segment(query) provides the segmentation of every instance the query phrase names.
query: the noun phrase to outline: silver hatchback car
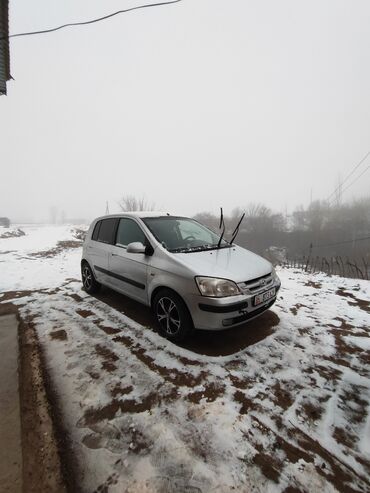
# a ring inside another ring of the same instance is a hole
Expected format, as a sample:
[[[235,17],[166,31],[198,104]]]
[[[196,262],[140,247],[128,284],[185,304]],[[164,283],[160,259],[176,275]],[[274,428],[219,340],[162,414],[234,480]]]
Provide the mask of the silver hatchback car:
[[[131,212],[100,217],[94,220],[89,229],[84,243],[81,265],[82,279],[85,290],[92,294],[104,285],[147,305],[152,307],[162,333],[171,340],[179,341],[186,337],[193,328],[209,330],[221,330],[239,325],[263,313],[274,303],[281,283],[272,265],[265,259],[233,243],[228,242],[194,219],[153,212]]]

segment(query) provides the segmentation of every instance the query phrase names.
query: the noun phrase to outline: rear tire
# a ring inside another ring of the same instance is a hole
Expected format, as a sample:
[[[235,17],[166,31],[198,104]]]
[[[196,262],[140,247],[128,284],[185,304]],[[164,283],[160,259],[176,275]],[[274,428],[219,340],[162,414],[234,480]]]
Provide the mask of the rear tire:
[[[168,289],[163,289],[156,294],[153,301],[152,307],[162,335],[172,341],[179,342],[185,339],[193,330],[193,323],[187,307],[182,299],[174,292]]]
[[[87,262],[84,262],[81,266],[81,273],[83,286],[85,290],[88,294],[92,294],[96,293],[100,290],[101,286],[101,284],[97,281],[96,280],[91,268]]]

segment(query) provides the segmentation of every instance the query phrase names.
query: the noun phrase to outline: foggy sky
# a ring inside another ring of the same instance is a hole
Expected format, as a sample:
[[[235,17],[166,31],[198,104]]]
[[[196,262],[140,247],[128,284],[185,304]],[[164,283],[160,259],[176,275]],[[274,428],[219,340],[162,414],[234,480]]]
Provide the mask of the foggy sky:
[[[64,210],[66,216],[90,219],[105,212],[105,201],[109,201],[111,213],[118,211],[117,202],[122,194],[143,195],[156,202],[158,209],[190,215],[203,210],[216,211],[221,204],[227,211],[250,202],[261,202],[278,211],[292,210],[296,205],[310,203],[311,188],[313,199],[325,199],[370,148],[370,3],[366,0],[288,0],[185,0],[177,4],[132,12],[90,26],[71,28],[51,34],[11,39],[11,72],[15,80],[8,83],[8,96],[0,97],[0,214],[19,221],[48,220],[50,205]],[[10,32],[14,33],[51,27],[68,22],[85,20],[146,2],[81,0],[10,0]],[[369,172],[344,195],[347,200],[370,191]]]

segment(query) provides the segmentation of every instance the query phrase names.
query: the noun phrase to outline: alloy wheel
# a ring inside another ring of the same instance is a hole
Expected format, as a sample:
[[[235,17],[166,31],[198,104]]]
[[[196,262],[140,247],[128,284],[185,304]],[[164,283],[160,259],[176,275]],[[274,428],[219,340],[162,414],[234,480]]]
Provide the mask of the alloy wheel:
[[[176,334],[180,329],[181,324],[180,315],[177,307],[173,300],[167,297],[163,297],[158,300],[156,311],[158,321],[164,331],[169,334],[172,335]]]
[[[91,289],[93,280],[92,277],[92,273],[89,267],[88,266],[84,266],[82,272],[82,274],[83,284],[86,290],[87,290]]]

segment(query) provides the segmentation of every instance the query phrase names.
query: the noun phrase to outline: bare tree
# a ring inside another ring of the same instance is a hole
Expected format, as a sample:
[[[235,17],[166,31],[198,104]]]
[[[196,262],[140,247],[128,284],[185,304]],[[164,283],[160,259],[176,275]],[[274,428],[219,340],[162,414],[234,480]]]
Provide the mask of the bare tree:
[[[245,209],[245,219],[244,228],[247,232],[256,233],[268,233],[274,231],[284,231],[286,228],[286,221],[284,216],[279,213],[273,213],[271,209],[262,204],[250,203]]]
[[[292,229],[298,231],[303,231],[307,229],[307,223],[306,212],[303,206],[301,205],[297,207],[296,208],[292,214]]]
[[[135,197],[134,195],[127,194],[123,196],[118,204],[123,212],[136,211],[151,211],[155,209],[155,202],[148,202],[146,198],[143,196],[140,198]]]
[[[317,236],[321,231],[327,227],[329,220],[330,208],[327,202],[318,200],[311,202],[306,212],[308,230]]]
[[[220,219],[210,212],[204,212],[206,211],[198,213],[192,217],[199,222],[205,225],[212,230],[218,232],[219,230],[219,223]]]

